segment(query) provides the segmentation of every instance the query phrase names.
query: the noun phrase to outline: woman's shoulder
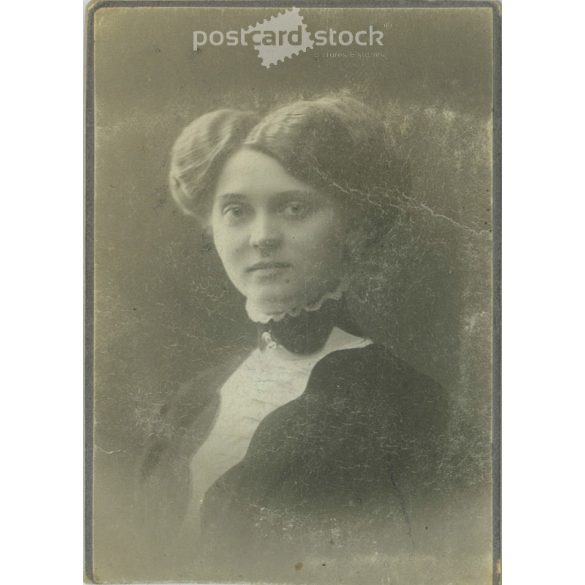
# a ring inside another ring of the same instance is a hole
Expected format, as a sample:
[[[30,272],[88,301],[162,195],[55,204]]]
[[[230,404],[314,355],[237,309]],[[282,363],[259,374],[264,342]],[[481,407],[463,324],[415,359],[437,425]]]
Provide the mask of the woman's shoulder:
[[[178,428],[190,424],[192,416],[196,414],[206,404],[229,377],[242,363],[250,353],[248,349],[236,353],[229,358],[209,366],[198,372],[186,381],[178,385],[174,392],[169,396],[162,413],[165,417],[173,421]]]
[[[429,375],[422,372],[404,360],[398,357],[383,345],[376,343],[372,343],[362,347],[338,350],[327,355],[315,365],[314,373],[318,376],[326,376],[334,378],[337,383],[347,382],[369,390],[373,386],[389,392],[393,390],[395,395],[400,389],[412,392],[416,387],[422,391],[432,391],[440,394],[445,393],[440,384]]]
[[[167,454],[180,448],[181,444],[188,442],[190,433],[195,423],[200,421],[201,417],[213,419],[216,403],[218,399],[218,391],[225,382],[246,358],[249,353],[248,349],[236,353],[231,358],[219,362],[204,369],[185,381],[177,384],[169,393],[163,405],[159,410],[157,415],[158,423],[155,430],[146,442],[141,472],[143,476],[148,476],[155,467],[159,466],[160,460]]]
[[[451,408],[449,395],[446,389],[428,374],[422,372],[397,356],[380,344],[373,343],[364,347],[336,351],[326,356],[315,366],[310,382],[311,387],[320,389],[328,404],[351,409],[372,419],[381,419],[382,423],[399,420],[401,428],[408,428],[419,431],[421,426],[430,431],[437,432],[447,426]]]

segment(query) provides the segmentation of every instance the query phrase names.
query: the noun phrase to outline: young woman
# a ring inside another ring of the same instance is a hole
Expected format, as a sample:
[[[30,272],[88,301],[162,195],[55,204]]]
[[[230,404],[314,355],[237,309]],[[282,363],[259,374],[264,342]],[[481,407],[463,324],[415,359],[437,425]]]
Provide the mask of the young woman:
[[[368,339],[348,314],[344,296],[361,262],[370,255],[399,212],[396,205],[408,184],[405,169],[389,150],[381,119],[365,105],[345,94],[282,106],[263,117],[251,112],[223,109],[199,117],[182,132],[173,148],[170,179],[172,195],[181,208],[198,219],[209,233],[229,279],[245,299],[247,314],[258,327],[258,348],[201,374],[174,394],[164,410],[164,423],[147,451],[142,474],[151,497],[144,511],[161,558],[172,559],[172,576],[227,578],[306,579],[331,579],[332,571],[388,571],[384,559],[400,557],[418,544],[413,518],[433,500],[448,412],[443,389]]]

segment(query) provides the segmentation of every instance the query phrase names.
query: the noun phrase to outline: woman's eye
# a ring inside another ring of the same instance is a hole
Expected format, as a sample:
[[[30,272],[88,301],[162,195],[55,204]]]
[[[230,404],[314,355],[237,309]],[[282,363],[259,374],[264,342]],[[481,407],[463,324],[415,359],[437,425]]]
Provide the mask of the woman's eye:
[[[309,206],[302,202],[291,202],[284,207],[284,213],[289,216],[294,217],[301,217],[306,215],[309,211]]]
[[[231,220],[237,220],[245,216],[245,211],[244,206],[240,205],[233,205],[233,204],[225,207],[222,211],[224,216]]]

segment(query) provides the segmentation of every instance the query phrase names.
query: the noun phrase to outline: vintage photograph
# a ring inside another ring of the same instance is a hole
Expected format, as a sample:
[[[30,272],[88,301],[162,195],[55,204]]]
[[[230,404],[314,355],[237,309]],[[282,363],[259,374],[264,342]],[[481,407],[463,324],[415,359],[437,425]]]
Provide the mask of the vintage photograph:
[[[499,582],[499,27],[499,4],[490,2],[413,2],[333,5],[326,3],[103,1],[88,4],[86,15],[86,503],[85,579],[97,583],[274,583],[374,585],[486,585]]]

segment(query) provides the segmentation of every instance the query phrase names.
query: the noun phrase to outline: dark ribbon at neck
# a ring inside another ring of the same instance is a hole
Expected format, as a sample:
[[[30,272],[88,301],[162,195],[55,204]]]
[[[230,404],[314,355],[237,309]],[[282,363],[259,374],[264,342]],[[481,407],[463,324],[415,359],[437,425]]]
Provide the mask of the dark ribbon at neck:
[[[282,346],[293,353],[309,355],[316,352],[324,346],[334,326],[354,335],[362,336],[361,331],[354,323],[346,307],[345,299],[338,300],[327,300],[317,311],[308,311],[304,310],[297,316],[286,315],[281,321],[270,321],[266,323],[257,323],[258,338],[259,348],[264,349],[272,341]]]

